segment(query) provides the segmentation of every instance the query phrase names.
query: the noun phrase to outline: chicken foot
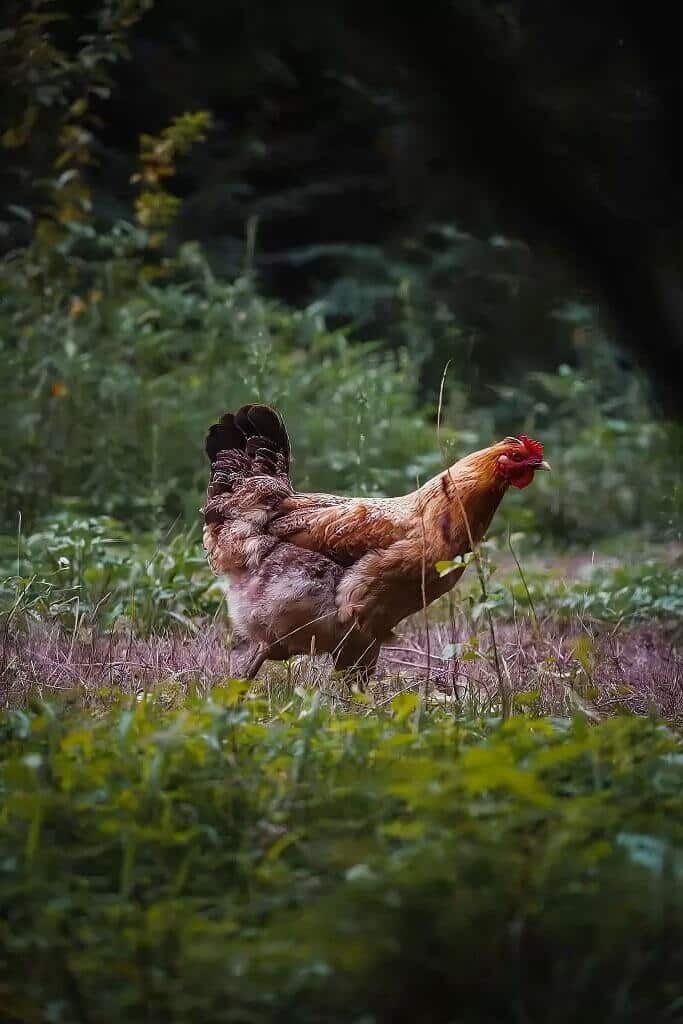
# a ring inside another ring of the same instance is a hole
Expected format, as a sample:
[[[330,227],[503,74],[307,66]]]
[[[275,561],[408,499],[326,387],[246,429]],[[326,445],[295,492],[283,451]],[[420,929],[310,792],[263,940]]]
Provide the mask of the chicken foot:
[[[363,693],[376,667],[381,645],[381,641],[361,633],[355,626],[333,653],[333,663],[335,671],[340,673],[350,692],[355,686]]]
[[[234,677],[246,680],[254,679],[259,670],[269,655],[269,645],[263,642],[251,643],[247,641],[239,644],[231,650],[231,673]],[[234,655],[238,658],[236,670],[233,667],[234,663],[233,659]]]

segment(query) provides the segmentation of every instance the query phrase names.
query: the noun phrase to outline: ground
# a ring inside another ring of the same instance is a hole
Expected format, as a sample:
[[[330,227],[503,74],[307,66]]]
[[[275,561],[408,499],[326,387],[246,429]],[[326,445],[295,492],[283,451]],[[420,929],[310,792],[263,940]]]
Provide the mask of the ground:
[[[565,714],[580,709],[597,717],[621,710],[643,713],[655,711],[674,720],[683,719],[683,663],[680,646],[681,588],[680,547],[672,545],[640,549],[638,569],[613,554],[528,556],[519,571],[509,551],[497,553],[498,569],[488,580],[488,602],[482,601],[474,568],[451,595],[401,625],[396,642],[383,648],[376,677],[365,699],[381,707],[396,693],[416,689],[429,700],[479,711],[496,708],[501,684],[511,692],[516,707],[535,714]],[[28,695],[50,698],[66,692],[71,700],[91,705],[106,704],[112,695],[162,690],[173,704],[195,688],[206,691],[232,675],[230,631],[223,612],[211,622],[184,623],[186,628],[164,629],[141,636],[125,620],[107,634],[82,621],[67,632],[59,622],[29,619],[26,628],[4,631],[2,654],[7,704],[23,704]],[[319,689],[341,708],[353,701],[346,686],[332,674],[329,658],[297,658],[287,665],[265,664],[253,690],[283,697],[296,686]]]

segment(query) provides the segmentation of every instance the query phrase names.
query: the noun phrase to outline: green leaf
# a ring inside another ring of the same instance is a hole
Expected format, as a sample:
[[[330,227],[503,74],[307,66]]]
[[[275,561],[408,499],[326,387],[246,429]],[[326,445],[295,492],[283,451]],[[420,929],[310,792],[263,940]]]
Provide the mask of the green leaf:
[[[216,703],[232,707],[238,704],[250,688],[250,682],[238,679],[230,679],[227,682],[213,688],[211,692],[211,699]]]
[[[390,704],[393,713],[398,722],[402,722],[409,718],[416,710],[420,703],[420,696],[415,692],[404,692],[394,697]]]
[[[453,559],[437,561],[435,564],[435,569],[439,577],[443,577],[457,570],[465,569],[473,559],[471,553],[463,556],[457,556]]]

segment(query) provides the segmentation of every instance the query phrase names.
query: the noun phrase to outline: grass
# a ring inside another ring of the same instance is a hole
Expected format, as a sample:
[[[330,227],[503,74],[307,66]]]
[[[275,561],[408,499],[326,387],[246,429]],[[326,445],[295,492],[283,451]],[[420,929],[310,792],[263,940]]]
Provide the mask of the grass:
[[[128,701],[95,715],[40,706],[3,715],[0,754],[0,1003],[5,1021],[250,1021],[345,1022],[510,1021],[679,1021],[683,908],[683,748],[678,734],[658,719],[617,717],[590,728],[584,719],[472,716],[426,707],[415,694],[403,694],[370,715],[334,713],[317,694],[293,693],[285,703],[245,698],[242,684],[228,684],[170,710],[163,700]]]
[[[516,705],[536,714],[566,714],[579,707],[600,715],[611,710],[655,711],[677,719],[683,716],[679,625],[683,608],[683,568],[677,548],[651,548],[637,564],[610,556],[590,559],[523,557],[518,566],[503,538],[486,545],[483,567],[488,582],[485,602],[472,569],[451,595],[405,625],[400,643],[384,649],[370,699],[380,703],[396,692],[412,688],[432,691],[433,699],[481,711],[497,708],[500,670]],[[195,686],[210,687],[231,676],[224,590],[208,571],[196,536],[181,533],[167,543],[142,535],[132,540],[112,521],[102,518],[56,522],[43,533],[20,539],[16,563],[8,543],[4,578],[0,576],[0,697],[4,706],[25,706],[34,696],[50,699],[69,692],[71,701],[106,706],[112,692],[134,693],[158,686],[180,699]],[[267,688],[322,687],[342,703],[347,691],[331,677],[329,662],[303,658],[284,667],[266,666],[259,682]],[[497,669],[485,612],[492,613],[501,658]]]
[[[79,522],[74,529],[25,539],[1,589],[0,658],[0,1019],[8,1024],[146,1022],[349,1024],[496,1024],[683,1021],[679,979],[683,970],[683,661],[679,645],[682,580],[678,550],[658,548],[635,566],[611,556],[590,560],[512,558],[504,540],[485,549],[483,567],[497,644],[497,667],[476,578],[405,625],[396,643],[386,647],[368,694],[350,694],[324,658],[266,667],[252,685],[233,679],[223,591],[212,583],[189,534],[164,545],[152,537],[117,537],[112,521]],[[504,721],[497,670],[504,672],[512,714]]]
[[[658,713],[683,723],[683,659],[669,628],[655,625],[596,629],[551,622],[544,623],[540,638],[528,622],[500,623],[496,630],[499,654],[517,709],[535,715],[571,714],[577,710],[596,716],[617,712]],[[55,625],[38,624],[0,640],[0,662],[4,706],[27,707],[33,700],[61,700],[93,709],[106,708],[123,696],[134,697],[153,692],[172,708],[196,691],[205,694],[231,677],[230,638],[225,628],[213,627],[188,636],[175,633],[138,638],[129,633],[69,635]],[[497,677],[487,632],[473,630],[461,616],[452,624],[431,623],[429,644],[421,620],[407,624],[398,644],[383,648],[376,678],[367,694],[368,707],[382,707],[396,693],[411,690],[423,692],[428,679],[431,701],[459,712],[494,713],[499,710]],[[254,693],[274,694],[283,699],[297,688],[321,690],[341,711],[350,705],[346,685],[334,679],[328,659],[297,658],[287,666],[266,665],[254,686]]]

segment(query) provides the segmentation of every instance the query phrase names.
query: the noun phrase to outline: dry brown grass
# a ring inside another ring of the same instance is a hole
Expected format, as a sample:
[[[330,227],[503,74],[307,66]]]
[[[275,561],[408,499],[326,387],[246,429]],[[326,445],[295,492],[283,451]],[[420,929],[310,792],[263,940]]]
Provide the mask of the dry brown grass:
[[[592,717],[624,711],[642,714],[652,711],[683,721],[683,656],[670,629],[662,625],[633,628],[543,622],[539,633],[527,621],[496,625],[499,656],[517,708],[540,714],[566,714],[580,707]],[[27,630],[8,631],[0,641],[0,700],[2,707],[21,706],[32,698],[52,699],[64,696],[91,707],[110,702],[118,693],[133,695],[160,688],[170,700],[180,700],[186,693],[209,688],[231,677],[230,635],[221,628],[204,629],[196,635],[169,634],[140,638],[118,634],[67,635],[59,627],[36,623]],[[498,680],[487,634],[482,631],[475,635],[465,621],[429,625],[429,636],[418,616],[405,624],[398,643],[384,648],[369,695],[372,704],[380,706],[398,692],[420,687],[429,674],[431,698],[446,705],[481,710],[498,708]],[[332,675],[328,658],[300,658],[287,665],[265,665],[255,687],[282,697],[295,686],[314,687],[345,705],[350,699],[344,683]]]

